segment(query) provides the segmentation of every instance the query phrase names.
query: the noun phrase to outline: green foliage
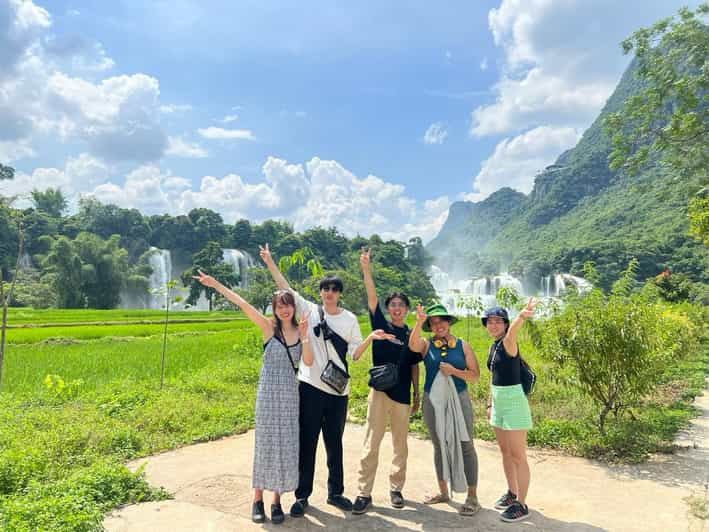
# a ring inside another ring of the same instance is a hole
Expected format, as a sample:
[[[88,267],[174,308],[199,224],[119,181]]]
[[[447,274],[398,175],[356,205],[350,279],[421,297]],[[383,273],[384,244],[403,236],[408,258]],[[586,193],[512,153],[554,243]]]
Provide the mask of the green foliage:
[[[35,207],[39,211],[41,211],[54,218],[59,218],[68,206],[67,201],[60,189],[56,188],[47,188],[44,192],[34,188],[31,193],[31,197]]]
[[[42,264],[52,275],[53,287],[57,295],[58,305],[63,308],[81,308],[86,307],[107,309],[115,307],[120,299],[120,289],[124,284],[129,272],[127,251],[120,247],[120,236],[114,235],[107,240],[102,240],[98,235],[83,232],[79,234],[74,240],[61,236],[54,240],[48,239],[49,251],[42,258]]]
[[[709,30],[703,20],[709,13],[709,4],[703,2],[695,11],[685,8],[680,9],[677,17],[664,19],[647,28],[641,28],[622,43],[624,53],[634,52],[638,62],[637,76],[642,82],[643,89],[627,100],[620,111],[610,114],[605,121],[613,136],[613,151],[610,157],[612,169],[626,168],[632,172],[637,172],[658,155],[679,177],[701,173],[705,180],[709,159],[706,147],[709,143],[709,73],[707,61],[709,54]]]
[[[690,234],[696,238],[701,240],[705,245],[709,245],[709,188],[704,188],[695,197],[690,200],[689,205],[688,212],[690,220]]]
[[[193,266],[182,274],[182,281],[185,287],[189,287],[189,295],[187,299],[187,303],[194,305],[202,292],[209,301],[209,310],[212,310],[215,299],[218,294],[214,289],[204,286],[194,278],[200,270],[213,276],[226,286],[232,287],[238,285],[239,279],[233,270],[232,266],[224,262],[223,257],[223,252],[220,244],[215,241],[209,241],[200,251],[193,255],[192,260]]]
[[[558,365],[561,370],[567,369],[568,384],[577,388],[594,401],[600,409],[598,424],[600,431],[604,435],[607,413],[614,412],[617,416],[624,410],[636,406],[659,384],[666,366],[695,346],[690,323],[664,313],[663,308],[650,302],[641,295],[633,292],[637,262],[632,260],[623,275],[614,285],[612,293],[607,295],[597,288],[584,295],[569,299],[561,312],[549,320],[545,330],[544,350],[548,358]]]
[[[0,163],[0,180],[10,180],[14,178],[14,172],[15,172],[14,168],[7,166],[4,165]]]

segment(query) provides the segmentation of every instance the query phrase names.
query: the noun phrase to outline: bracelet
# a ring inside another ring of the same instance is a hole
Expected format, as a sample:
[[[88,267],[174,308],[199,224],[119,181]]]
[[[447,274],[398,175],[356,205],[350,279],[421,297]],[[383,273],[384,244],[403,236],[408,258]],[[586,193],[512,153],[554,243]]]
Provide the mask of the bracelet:
[[[306,339],[301,339],[301,343],[304,344],[308,344],[310,342],[309,338],[304,338]]]

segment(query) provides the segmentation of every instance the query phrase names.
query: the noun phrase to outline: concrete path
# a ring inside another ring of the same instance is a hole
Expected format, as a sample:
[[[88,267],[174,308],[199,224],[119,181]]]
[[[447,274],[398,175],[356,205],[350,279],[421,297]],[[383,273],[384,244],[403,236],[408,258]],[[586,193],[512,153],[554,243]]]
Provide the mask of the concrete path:
[[[655,457],[640,466],[611,466],[554,452],[535,450],[529,452],[532,480],[528,501],[531,511],[530,520],[516,524],[502,523],[491,505],[506,488],[499,452],[494,444],[476,440],[480,469],[479,497],[484,509],[472,517],[461,517],[456,512],[464,495],[457,494],[453,503],[428,507],[420,503],[425,494],[434,492],[436,485],[430,441],[410,436],[407,483],[404,492],[407,502],[404,509],[393,509],[388,502],[388,465],[391,459],[391,442],[385,437],[380,454],[380,469],[374,487],[374,508],[362,517],[344,513],[325,503],[327,474],[324,447],[319,447],[315,490],[305,518],[294,519],[287,516],[284,525],[255,525],[250,520],[252,492],[250,483],[254,440],[254,432],[179,449],[131,463],[131,468],[147,462],[146,470],[149,483],[164,487],[174,494],[174,500],[129,506],[113,512],[103,521],[107,532],[129,532],[238,531],[263,529],[330,530],[444,530],[502,531],[519,530],[579,532],[612,531],[709,532],[709,521],[698,520],[690,513],[685,497],[692,496],[706,498],[709,484],[709,395],[706,391],[695,403],[702,413],[680,437],[678,443],[687,447],[673,455]],[[346,495],[355,498],[357,473],[364,428],[350,423],[345,430],[345,471]],[[293,494],[283,496],[283,508],[287,512],[293,500]],[[269,516],[270,493],[266,495],[266,509]]]

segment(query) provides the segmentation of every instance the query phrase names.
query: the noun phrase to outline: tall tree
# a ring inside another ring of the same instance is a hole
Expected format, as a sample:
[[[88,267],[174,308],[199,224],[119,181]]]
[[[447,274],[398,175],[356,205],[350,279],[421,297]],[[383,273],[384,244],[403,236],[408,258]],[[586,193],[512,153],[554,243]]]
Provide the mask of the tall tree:
[[[207,243],[205,247],[193,255],[192,260],[193,266],[182,274],[182,281],[185,286],[189,287],[189,295],[186,301],[193,306],[196,302],[203,291],[209,303],[209,310],[212,310],[215,299],[218,294],[214,289],[205,286],[192,277],[197,275],[199,270],[209,274],[217,279],[223,284],[230,287],[235,287],[239,281],[239,277],[234,271],[233,267],[223,261],[223,251],[220,243],[215,241]]]
[[[0,326],[0,386],[2,382],[2,373],[3,369],[6,340],[6,334],[8,314],[8,307],[14,291],[21,263],[21,259],[23,252],[23,230],[21,222],[19,228],[18,247],[16,259],[15,268],[13,279],[7,292],[5,292],[2,270],[0,270],[0,305],[2,308],[2,320]]]
[[[634,52],[638,64],[637,73],[642,89],[626,101],[622,109],[609,115],[605,124],[612,136],[613,150],[610,156],[611,169],[624,168],[632,172],[636,172],[659,159],[670,167],[673,173],[683,178],[699,176],[705,183],[709,166],[709,102],[709,29],[702,19],[709,15],[709,3],[703,3],[694,10],[681,8],[677,16],[661,20],[649,28],[641,28],[622,43],[624,54]]]
[[[34,188],[31,193],[31,197],[35,207],[38,211],[42,211],[55,218],[60,218],[62,214],[67,208],[68,204],[66,199],[59,188],[47,188],[44,192]]]

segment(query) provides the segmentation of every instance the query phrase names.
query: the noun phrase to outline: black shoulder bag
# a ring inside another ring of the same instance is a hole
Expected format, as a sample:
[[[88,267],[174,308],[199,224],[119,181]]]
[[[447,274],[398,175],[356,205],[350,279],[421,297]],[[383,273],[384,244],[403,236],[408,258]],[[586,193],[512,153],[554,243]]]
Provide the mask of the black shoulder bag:
[[[335,332],[330,329],[324,317],[324,311],[322,306],[318,304],[320,322],[314,329],[315,335],[319,337],[322,335],[326,353],[328,357],[328,362],[322,372],[320,377],[323,382],[329,386],[339,394],[343,394],[347,386],[350,377],[347,371],[348,366],[346,361],[347,343],[344,339]],[[334,363],[330,357],[327,345],[329,340],[332,344],[345,367],[345,371]]]
[[[392,389],[398,384],[399,378],[399,365],[403,363],[403,358],[406,351],[407,345],[403,343],[400,353],[398,364],[390,363],[374,366],[369,371],[370,376],[368,384],[369,386],[378,391],[387,391]],[[408,325],[406,328],[408,334]]]

